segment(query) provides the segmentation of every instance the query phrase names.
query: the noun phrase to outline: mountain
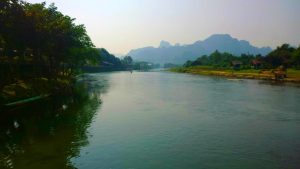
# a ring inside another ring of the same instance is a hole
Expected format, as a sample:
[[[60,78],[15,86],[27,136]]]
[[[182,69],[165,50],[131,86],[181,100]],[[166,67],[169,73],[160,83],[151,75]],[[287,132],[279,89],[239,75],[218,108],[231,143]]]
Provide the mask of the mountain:
[[[227,34],[216,34],[211,36],[203,41],[197,41],[193,44],[183,45],[177,44],[173,46],[167,41],[161,41],[161,42],[158,48],[152,47],[147,47],[131,50],[127,55],[131,56],[135,60],[140,61],[144,61],[163,64],[166,63],[182,64],[189,60],[194,60],[199,57],[203,55],[208,55],[217,50],[221,52],[227,52],[238,56],[242,54],[254,54],[254,55],[258,54],[265,55],[273,50],[269,47],[265,47],[259,48],[252,45],[247,41],[234,38]]]
[[[165,41],[161,41],[159,47],[160,48],[165,48],[172,47],[172,46],[169,42]]]

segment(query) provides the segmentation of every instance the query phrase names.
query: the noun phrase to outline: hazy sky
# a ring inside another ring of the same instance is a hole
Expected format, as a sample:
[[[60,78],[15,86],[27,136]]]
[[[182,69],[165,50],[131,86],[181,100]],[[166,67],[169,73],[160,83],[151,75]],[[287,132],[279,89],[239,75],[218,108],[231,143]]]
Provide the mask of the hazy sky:
[[[227,33],[236,38],[250,41],[254,46],[270,46],[273,48],[284,43],[289,43],[296,46],[300,45],[300,0],[26,0],[32,3],[46,1],[48,5],[53,1],[60,11],[76,19],[76,23],[84,24],[92,40],[97,47],[103,47],[115,54],[127,54],[131,49],[148,46],[158,46],[161,40],[165,40],[172,43],[189,44],[198,40],[202,40],[213,34]]]

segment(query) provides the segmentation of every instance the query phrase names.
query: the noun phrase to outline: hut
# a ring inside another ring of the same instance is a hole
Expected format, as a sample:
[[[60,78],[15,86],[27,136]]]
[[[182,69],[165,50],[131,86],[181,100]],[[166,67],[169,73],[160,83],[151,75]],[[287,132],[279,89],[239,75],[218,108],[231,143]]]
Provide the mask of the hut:
[[[276,81],[281,80],[282,80],[287,77],[287,73],[284,71],[278,70],[274,70],[276,71],[272,71],[274,75],[274,77]]]
[[[232,61],[231,64],[232,68],[236,70],[241,68],[242,62],[240,61]]]
[[[287,72],[285,67],[283,66],[279,66],[278,68],[272,71],[272,72],[274,75],[275,80],[282,80],[287,77]]]
[[[262,61],[258,59],[255,59],[251,61],[251,66],[255,69],[260,69],[262,66]]]

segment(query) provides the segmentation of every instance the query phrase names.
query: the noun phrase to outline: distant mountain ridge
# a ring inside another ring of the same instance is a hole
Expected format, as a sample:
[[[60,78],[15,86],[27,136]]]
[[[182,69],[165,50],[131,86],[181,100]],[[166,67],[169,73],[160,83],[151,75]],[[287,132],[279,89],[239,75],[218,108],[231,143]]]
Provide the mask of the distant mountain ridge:
[[[165,41],[161,41],[161,42],[158,48],[152,47],[147,47],[136,49],[131,50],[127,55],[131,56],[134,60],[141,61],[145,61],[154,63],[158,63],[162,64],[167,63],[183,64],[188,60],[194,60],[199,57],[203,55],[208,55],[217,50],[221,52],[227,52],[239,56],[244,53],[245,54],[251,54],[258,55],[256,54],[266,55],[273,50],[269,47],[264,47],[260,48],[252,45],[247,41],[243,40],[239,40],[230,36],[229,34],[216,34],[211,36],[203,41],[196,41],[195,43],[186,45],[181,45],[177,44],[173,46],[169,42]]]

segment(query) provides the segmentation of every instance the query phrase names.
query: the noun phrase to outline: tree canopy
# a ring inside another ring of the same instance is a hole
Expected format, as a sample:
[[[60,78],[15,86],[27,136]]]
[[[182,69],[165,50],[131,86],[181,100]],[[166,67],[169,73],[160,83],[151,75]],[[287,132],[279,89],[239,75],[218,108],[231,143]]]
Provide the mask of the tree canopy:
[[[11,77],[18,74],[17,66],[24,64],[40,68],[38,72],[29,72],[38,76],[55,77],[62,72],[66,75],[70,75],[74,74],[76,69],[85,64],[91,64],[96,61],[98,54],[83,25],[77,25],[74,23],[74,19],[58,11],[54,4],[46,6],[46,3],[42,3],[32,4],[18,0],[2,0],[0,3],[0,55],[2,64],[9,64],[12,68],[11,70],[2,70],[11,73]]]
[[[217,50],[208,56],[204,55],[198,58],[194,61],[188,61],[183,65],[187,67],[200,65],[211,66],[218,68],[227,68],[231,67],[232,62],[236,62],[237,61],[241,63],[243,68],[249,68],[254,65],[258,63],[260,64],[262,68],[276,68],[280,66],[283,66],[287,68],[300,68],[300,47],[296,48],[292,47],[288,44],[282,44],[284,45],[278,47],[274,50],[270,52],[267,56],[264,57],[260,55],[256,55],[256,56],[248,54],[243,54],[240,56],[235,56],[231,54],[224,52],[226,53],[221,53]]]
[[[100,59],[99,52],[95,49],[93,44],[87,33],[84,25],[75,24],[75,19],[61,13],[54,4],[46,5],[46,3],[39,3],[33,4],[18,0],[1,0],[0,3],[0,92],[0,103],[5,100],[28,97],[52,92],[52,90],[67,88],[66,86],[71,83],[82,66],[97,63]]]

